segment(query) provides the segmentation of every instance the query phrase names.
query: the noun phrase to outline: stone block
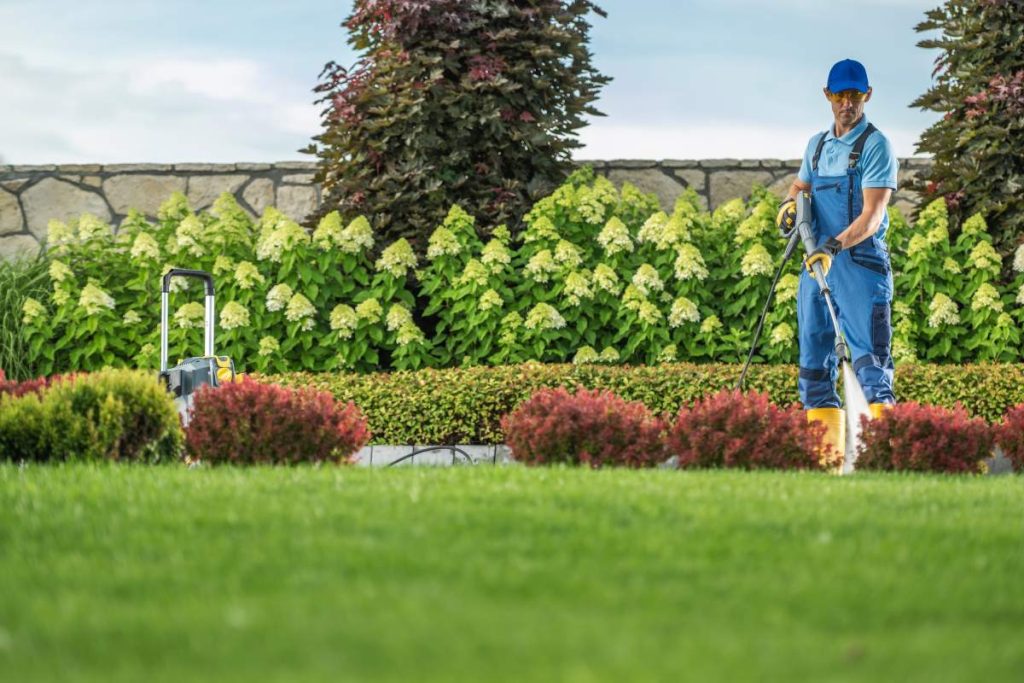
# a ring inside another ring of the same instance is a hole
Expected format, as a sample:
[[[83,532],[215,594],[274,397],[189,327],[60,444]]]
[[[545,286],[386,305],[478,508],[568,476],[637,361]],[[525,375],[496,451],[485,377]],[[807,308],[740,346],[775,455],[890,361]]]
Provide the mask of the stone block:
[[[273,167],[280,170],[289,170],[312,171],[316,171],[317,162],[311,161],[287,161],[283,162],[277,162],[273,164]]]
[[[762,164],[761,160],[753,159],[744,159],[739,162],[740,168],[761,168],[763,164]]]
[[[82,183],[89,186],[99,188],[102,184],[102,179],[98,176],[86,176],[82,178]]]
[[[221,164],[199,163],[182,163],[180,164],[174,164],[173,168],[175,172],[186,172],[190,173],[195,172],[226,173],[237,171],[235,164]]]
[[[771,172],[763,171],[745,170],[741,171],[718,171],[710,175],[710,205],[713,209],[732,199],[749,197],[753,184],[758,183],[766,186],[771,184],[773,180]]]
[[[686,169],[693,168],[699,168],[700,164],[699,160],[685,160],[667,159],[660,162],[660,165],[665,168],[675,169],[676,168],[682,168]]]
[[[309,214],[313,213],[318,206],[317,193],[314,187],[292,185],[294,186],[282,186],[277,189],[276,208],[289,217],[298,222],[304,221]]]
[[[306,185],[312,184],[314,181],[314,174],[291,174],[283,177],[281,182],[288,183]]]
[[[579,160],[574,160],[575,166],[579,167],[590,166],[597,170],[603,169],[607,166],[607,162],[603,160],[583,159]]]
[[[709,169],[738,168],[739,164],[739,159],[707,159],[705,160],[701,160],[700,164],[702,168]]]
[[[767,186],[767,189],[781,198],[786,196],[793,182],[797,179],[798,175],[795,171],[780,177]]]
[[[608,172],[608,178],[619,187],[625,182],[630,182],[644,192],[652,192],[656,195],[663,210],[670,212],[674,208],[675,200],[684,188],[681,183],[661,170],[655,168],[643,169],[613,168]]]
[[[51,172],[57,172],[57,165],[15,165],[11,167],[11,171],[15,173],[28,173]]]
[[[30,181],[27,178],[25,179],[5,180],[0,182],[0,186],[13,192],[17,192]]]
[[[12,193],[8,192],[4,190],[0,190],[0,235],[6,235],[23,232],[25,227],[22,212],[16,196]]]
[[[86,190],[59,179],[45,178],[21,193],[21,200],[28,228],[39,241],[45,240],[48,222],[54,219],[64,221],[79,217],[82,213],[89,213],[108,223],[112,217],[106,201],[99,193]]]
[[[657,167],[657,162],[653,160],[640,160],[618,159],[616,160],[608,160],[608,169],[649,169]]]
[[[209,207],[224,191],[233,195],[244,183],[249,177],[245,175],[203,175],[190,177],[188,181],[187,197],[194,210],[200,210]]]
[[[103,171],[109,173],[142,172],[171,172],[174,166],[167,164],[133,163],[126,163],[124,164],[111,164],[103,167]]]
[[[125,214],[133,208],[149,216],[155,216],[160,206],[174,191],[184,192],[186,185],[186,178],[175,176],[135,174],[128,174],[108,178],[103,183],[103,188],[107,198],[116,213]]]
[[[242,195],[243,199],[253,211],[257,215],[261,215],[267,206],[272,206],[274,199],[274,186],[272,180],[265,178],[258,178],[251,181],[245,188]]]
[[[25,234],[19,234],[0,237],[0,258],[11,260],[19,256],[32,256],[38,253],[40,246],[39,242],[31,235]]]
[[[98,173],[102,171],[102,166],[98,164],[62,164],[57,166],[57,172],[63,174],[73,174],[94,173]]]
[[[234,164],[237,171],[270,171],[273,167],[270,163],[261,163],[243,162]]]

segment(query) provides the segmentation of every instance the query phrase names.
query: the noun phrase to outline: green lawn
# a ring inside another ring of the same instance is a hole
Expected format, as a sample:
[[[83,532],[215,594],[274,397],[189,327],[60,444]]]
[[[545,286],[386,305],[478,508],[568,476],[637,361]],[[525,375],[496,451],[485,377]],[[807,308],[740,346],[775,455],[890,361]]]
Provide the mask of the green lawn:
[[[0,465],[0,679],[7,681],[669,681],[1023,680],[1024,665],[1024,477],[829,476],[817,474],[537,469],[512,467],[355,469],[203,469],[84,466],[18,468]]]

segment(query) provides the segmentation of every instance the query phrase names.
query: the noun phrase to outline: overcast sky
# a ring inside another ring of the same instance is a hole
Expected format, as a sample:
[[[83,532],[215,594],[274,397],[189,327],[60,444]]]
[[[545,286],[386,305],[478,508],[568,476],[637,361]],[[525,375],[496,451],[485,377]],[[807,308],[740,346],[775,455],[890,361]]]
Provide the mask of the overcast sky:
[[[352,0],[0,0],[0,157],[6,163],[226,162],[312,159],[297,153],[320,128],[311,90],[324,63],[331,59],[347,65],[356,59],[339,24],[349,13]],[[821,92],[831,63],[853,57],[865,63],[875,92],[867,108],[870,119],[893,140],[898,156],[913,156],[915,141],[937,116],[908,107],[928,87],[935,53],[915,46],[922,36],[912,29],[939,0],[649,0],[597,0],[609,18],[593,17],[592,49],[598,69],[613,78],[596,105],[606,114],[581,131],[580,159],[798,158],[811,134],[830,124],[830,109]]]

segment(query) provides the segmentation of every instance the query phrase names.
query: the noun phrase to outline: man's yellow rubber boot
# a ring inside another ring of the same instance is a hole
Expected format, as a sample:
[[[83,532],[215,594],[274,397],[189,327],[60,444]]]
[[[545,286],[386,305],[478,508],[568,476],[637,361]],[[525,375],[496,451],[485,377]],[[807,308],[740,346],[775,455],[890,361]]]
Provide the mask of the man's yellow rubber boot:
[[[869,405],[869,409],[872,419],[876,419],[881,417],[884,411],[892,408],[894,404],[888,403],[873,403]]]
[[[819,455],[819,459],[823,464],[830,463],[838,468],[842,466],[845,452],[846,423],[844,410],[839,408],[824,407],[826,408],[814,408],[806,411],[808,422],[819,422],[825,425],[826,431],[823,440],[823,447]]]

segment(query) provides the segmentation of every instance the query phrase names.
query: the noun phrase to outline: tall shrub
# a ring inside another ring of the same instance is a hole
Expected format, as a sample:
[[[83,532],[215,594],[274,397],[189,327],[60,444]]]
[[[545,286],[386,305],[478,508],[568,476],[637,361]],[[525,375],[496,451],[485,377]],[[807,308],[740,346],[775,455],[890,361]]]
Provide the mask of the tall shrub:
[[[348,43],[362,54],[352,69],[328,62],[315,89],[321,96],[323,130],[304,151],[321,159],[316,180],[322,184],[325,199],[314,221],[336,209],[344,216],[366,215],[389,242],[403,236],[422,254],[433,228],[441,223],[452,202],[459,203],[486,225],[515,224],[531,201],[569,174],[571,150],[581,145],[572,135],[584,125],[583,114],[600,115],[592,105],[602,85],[611,80],[596,72],[587,47],[590,11],[604,17],[604,11],[588,0],[550,0],[471,2],[464,0],[357,0],[344,26],[349,32]]]
[[[1024,2],[1017,0],[946,0],[941,6],[926,13],[927,19],[916,27],[918,31],[938,31],[940,36],[920,41],[918,46],[942,50],[936,60],[933,86],[911,105],[919,108],[940,113],[944,116],[922,134],[917,150],[933,155],[934,164],[923,188],[926,200],[945,197],[956,227],[970,215],[982,211],[989,218],[996,246],[1005,256],[1024,238],[1024,115]]]

